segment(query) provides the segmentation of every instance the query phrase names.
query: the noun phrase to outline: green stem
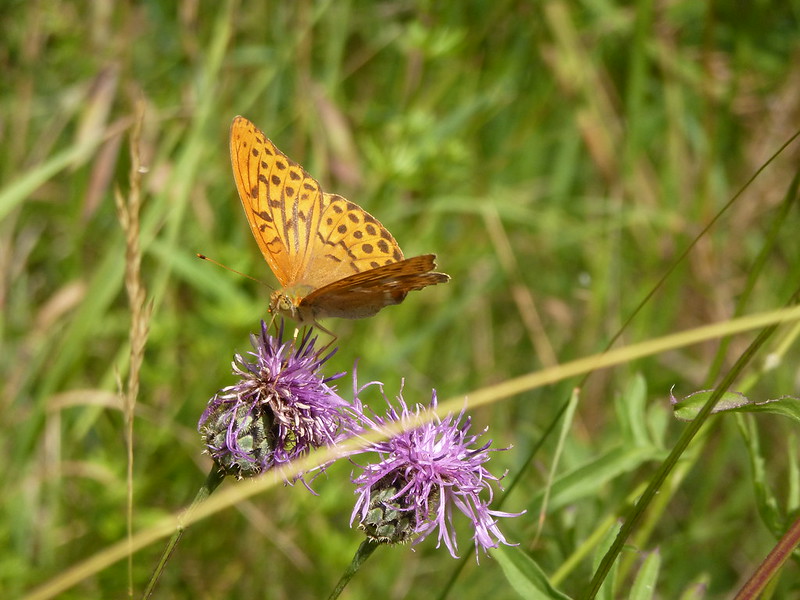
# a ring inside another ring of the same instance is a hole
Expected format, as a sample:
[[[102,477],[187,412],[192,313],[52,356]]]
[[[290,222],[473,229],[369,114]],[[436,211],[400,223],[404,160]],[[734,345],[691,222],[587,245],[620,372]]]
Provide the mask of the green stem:
[[[645,511],[677,464],[681,456],[706,422],[718,401],[740,375],[769,338],[779,328],[780,322],[763,329],[755,339],[744,351],[717,386],[701,410],[686,427],[667,458],[661,464],[638,501],[625,516],[624,523],[611,546],[601,560],[582,599],[587,600],[594,600],[613,565],[631,534],[644,518]],[[792,306],[800,302],[800,286],[795,291],[786,306]]]
[[[183,532],[185,528],[181,522],[173,535],[168,542],[145,590],[142,596],[143,600],[150,598],[165,567],[182,536]],[[190,515],[194,508],[210,496],[223,480],[225,476],[219,468],[214,464],[203,485],[197,493],[193,501],[184,514],[184,517]]]
[[[339,597],[341,593],[352,578],[366,560],[374,551],[379,545],[379,543],[366,538],[361,544],[355,554],[350,564],[340,579],[336,587],[327,600],[334,600]]]

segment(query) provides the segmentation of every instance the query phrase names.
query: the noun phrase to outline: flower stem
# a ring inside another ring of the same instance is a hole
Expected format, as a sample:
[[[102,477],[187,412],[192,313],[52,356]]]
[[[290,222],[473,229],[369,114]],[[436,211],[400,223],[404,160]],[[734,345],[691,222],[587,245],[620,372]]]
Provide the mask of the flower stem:
[[[366,538],[361,544],[355,554],[350,564],[340,579],[336,587],[327,600],[334,600],[339,597],[341,593],[352,578],[366,560],[374,551],[379,545],[379,543]]]
[[[789,529],[781,538],[778,543],[759,566],[745,585],[741,588],[734,600],[748,600],[758,598],[766,589],[771,580],[775,577],[794,550],[800,543],[800,520],[795,520]]]
[[[182,536],[184,529],[182,521],[168,542],[145,590],[142,596],[143,600],[150,598],[165,567]],[[206,499],[219,485],[223,480],[225,475],[214,463],[203,485],[199,490],[191,504],[183,515],[188,516],[194,509],[199,504]]]

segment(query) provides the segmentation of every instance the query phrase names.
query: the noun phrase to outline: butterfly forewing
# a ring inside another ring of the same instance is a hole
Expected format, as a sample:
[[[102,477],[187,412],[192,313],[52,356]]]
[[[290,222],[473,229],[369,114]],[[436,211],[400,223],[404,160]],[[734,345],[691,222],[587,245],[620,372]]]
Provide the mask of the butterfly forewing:
[[[234,174],[241,201],[255,238],[264,257],[283,287],[294,285],[302,279],[308,265],[313,259],[312,239],[319,226],[323,208],[323,197],[318,183],[296,163],[285,155],[250,122],[242,117],[237,117],[233,123],[231,133],[231,156]]]

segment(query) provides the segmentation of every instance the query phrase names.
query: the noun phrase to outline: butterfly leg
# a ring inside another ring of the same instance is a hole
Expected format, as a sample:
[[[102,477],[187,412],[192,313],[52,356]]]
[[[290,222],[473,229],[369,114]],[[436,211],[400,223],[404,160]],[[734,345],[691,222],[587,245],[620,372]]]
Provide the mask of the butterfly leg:
[[[271,317],[270,322],[268,328],[268,330],[270,330],[275,326],[276,335],[279,335],[279,329],[275,324],[277,316],[278,315],[274,312],[270,310]]]
[[[302,340],[300,345],[304,345],[308,340],[310,335],[315,327],[319,330],[331,336],[331,340],[316,352],[322,356],[338,339],[338,336],[315,321],[311,326],[305,325],[301,327],[295,327],[292,340],[292,348],[298,348],[298,337]],[[312,340],[317,340],[316,335]]]
[[[326,351],[338,340],[338,336],[323,326],[317,321],[314,321],[314,326],[321,331],[331,336],[331,340],[322,348],[321,353]]]

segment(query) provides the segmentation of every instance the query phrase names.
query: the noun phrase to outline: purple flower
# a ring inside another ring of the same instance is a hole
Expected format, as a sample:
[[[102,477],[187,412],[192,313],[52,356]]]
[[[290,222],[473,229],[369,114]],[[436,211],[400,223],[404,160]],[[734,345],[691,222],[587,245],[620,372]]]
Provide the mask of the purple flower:
[[[438,528],[438,548],[443,540],[453,558],[457,558],[457,545],[452,523],[453,508],[457,509],[471,519],[475,529],[474,540],[476,547],[485,550],[497,547],[499,542],[510,546],[499,529],[495,517],[509,517],[521,514],[490,510],[488,506],[492,499],[492,489],[488,481],[500,481],[483,466],[489,459],[491,441],[477,447],[478,435],[469,435],[471,420],[463,411],[456,417],[450,415],[396,435],[387,440],[376,443],[366,449],[380,455],[381,461],[361,467],[363,471],[353,479],[358,497],[351,518],[351,525],[358,516],[360,526],[371,540],[382,543],[404,543],[416,538],[416,544]],[[362,417],[368,427],[376,429],[420,414],[425,408],[418,403],[412,412],[400,394],[397,399],[400,412],[387,400],[390,408],[385,416]],[[438,401],[434,389],[429,407],[434,410]],[[480,498],[480,492],[487,490],[487,501]],[[361,411],[361,403],[357,396],[356,405]]]
[[[333,444],[354,431],[356,424],[353,418],[340,410],[350,405],[327,383],[341,377],[343,372],[327,378],[318,373],[322,365],[334,354],[334,350],[324,356],[315,347],[316,337],[312,338],[311,328],[301,339],[283,342],[283,322],[276,338],[269,335],[267,324],[262,320],[260,335],[251,335],[253,350],[245,355],[236,354],[232,363],[233,371],[240,379],[237,384],[221,389],[209,402],[198,425],[209,453],[223,471],[238,478],[255,476],[277,465],[285,464],[317,447]]]

